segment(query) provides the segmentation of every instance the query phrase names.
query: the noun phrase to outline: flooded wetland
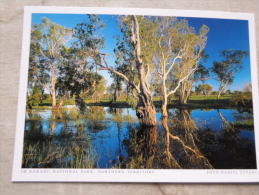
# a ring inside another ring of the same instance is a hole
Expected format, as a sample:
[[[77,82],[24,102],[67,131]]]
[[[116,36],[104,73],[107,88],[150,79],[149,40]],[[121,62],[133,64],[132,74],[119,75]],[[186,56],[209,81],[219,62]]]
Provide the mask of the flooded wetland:
[[[51,109],[36,109],[26,113],[23,167],[30,168],[146,168],[153,169],[176,168],[199,169],[207,168],[226,169],[241,169],[245,168],[249,169],[256,168],[255,151],[255,142],[253,126],[244,126],[236,125],[238,120],[244,121],[251,120],[252,114],[248,112],[243,112],[233,109],[197,109],[191,110],[169,109],[169,115],[167,119],[163,118],[160,112],[156,114],[158,125],[154,127],[141,127],[139,123],[134,110],[130,108],[113,108],[97,106],[87,108],[86,114],[81,114],[75,106],[65,107],[62,111],[54,111]],[[170,138],[167,134],[167,128],[170,128]],[[162,123],[167,120],[167,127]]]

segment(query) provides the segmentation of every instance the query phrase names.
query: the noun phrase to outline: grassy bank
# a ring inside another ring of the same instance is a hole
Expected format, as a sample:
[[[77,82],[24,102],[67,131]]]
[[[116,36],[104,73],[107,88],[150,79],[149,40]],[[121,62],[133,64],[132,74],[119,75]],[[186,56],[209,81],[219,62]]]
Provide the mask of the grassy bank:
[[[187,104],[180,104],[177,98],[175,97],[174,97],[169,100],[168,107],[171,108],[187,108],[191,109],[196,108],[238,108],[236,107],[252,108],[252,100],[247,101],[247,104],[246,104],[242,106],[238,106],[233,99],[233,95],[227,95],[221,96],[218,100],[216,95],[211,95],[209,96],[191,96],[188,101]],[[106,107],[123,108],[132,107],[132,106],[125,98],[121,98],[116,101],[117,102],[112,102],[111,99],[89,100],[85,100],[86,105],[89,106],[102,106]],[[37,106],[33,106],[33,108],[49,108],[51,105],[51,101],[47,100],[45,100]],[[162,101],[160,97],[154,97],[153,102],[154,100],[154,105],[159,109],[162,105]],[[65,101],[65,105],[75,105],[75,101],[72,99]]]
[[[254,130],[254,123],[253,119],[245,119],[247,120],[243,120],[237,121],[231,124],[235,127],[233,128],[242,129]]]

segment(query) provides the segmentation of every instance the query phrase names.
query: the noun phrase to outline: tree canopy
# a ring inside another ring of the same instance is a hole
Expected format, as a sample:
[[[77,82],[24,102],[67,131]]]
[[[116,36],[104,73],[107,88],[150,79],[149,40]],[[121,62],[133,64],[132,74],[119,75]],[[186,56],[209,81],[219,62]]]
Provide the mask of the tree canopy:
[[[33,26],[31,33],[30,64],[29,69],[28,90],[27,94],[31,102],[43,101],[39,94],[47,94],[51,96],[53,108],[61,108],[66,99],[74,98],[81,111],[85,110],[85,99],[99,99],[109,92],[113,93],[112,101],[116,102],[121,93],[125,92],[130,99],[134,98],[136,102],[135,107],[137,116],[141,119],[143,124],[152,126],[156,125],[155,108],[153,101],[154,96],[161,96],[163,116],[167,116],[168,97],[178,96],[180,104],[186,104],[194,87],[197,93],[207,95],[212,92],[212,86],[204,82],[209,78],[213,78],[219,81],[218,97],[234,81],[235,75],[242,67],[243,60],[249,53],[241,50],[222,50],[221,55],[221,60],[214,61],[211,68],[208,68],[207,62],[208,56],[205,51],[208,38],[209,26],[201,25],[199,29],[192,27],[187,20],[174,17],[146,16],[117,16],[120,33],[116,34],[116,45],[113,49],[113,53],[105,53],[106,41],[102,31],[105,27],[105,24],[98,15],[86,15],[84,22],[79,23],[72,29],[55,23],[46,18],[42,19],[41,23]],[[106,85],[107,81],[100,72],[105,70],[110,76],[109,90]],[[115,58],[114,63],[106,58],[114,54]],[[58,98],[58,106],[55,99]],[[203,82],[197,86],[198,82]]]

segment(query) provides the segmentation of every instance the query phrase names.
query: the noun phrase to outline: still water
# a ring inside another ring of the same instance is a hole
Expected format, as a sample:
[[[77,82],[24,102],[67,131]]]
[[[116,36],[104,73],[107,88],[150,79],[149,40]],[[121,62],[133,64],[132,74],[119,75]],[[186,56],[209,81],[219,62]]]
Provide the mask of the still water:
[[[253,115],[248,112],[240,112],[234,109],[218,109],[203,110],[199,109],[189,110],[170,109],[168,118],[162,119],[161,113],[157,112],[157,116],[158,126],[150,129],[141,129],[134,110],[129,108],[89,107],[85,113],[81,113],[74,107],[68,107],[58,112],[48,109],[36,109],[26,113],[25,126],[24,149],[23,167],[54,168],[187,168],[214,168],[219,169],[244,168],[256,168],[255,146],[253,125],[234,125],[239,121],[248,121],[253,119]]]

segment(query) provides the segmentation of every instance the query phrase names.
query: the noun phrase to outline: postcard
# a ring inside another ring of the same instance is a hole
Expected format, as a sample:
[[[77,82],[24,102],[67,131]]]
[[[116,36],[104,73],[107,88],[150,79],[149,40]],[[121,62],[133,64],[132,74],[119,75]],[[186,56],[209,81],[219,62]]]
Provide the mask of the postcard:
[[[23,40],[20,73],[18,108],[12,181],[17,182],[179,182],[192,183],[203,182],[207,183],[246,182],[259,182],[258,160],[259,152],[259,110],[258,81],[256,59],[254,14],[242,13],[162,9],[116,8],[92,7],[24,7]]]

